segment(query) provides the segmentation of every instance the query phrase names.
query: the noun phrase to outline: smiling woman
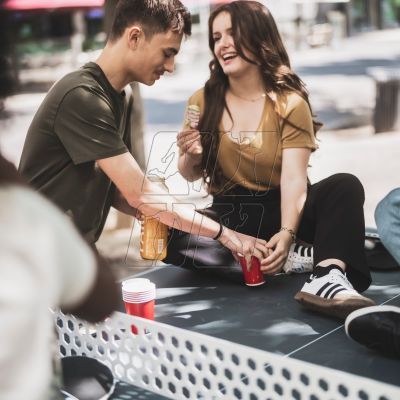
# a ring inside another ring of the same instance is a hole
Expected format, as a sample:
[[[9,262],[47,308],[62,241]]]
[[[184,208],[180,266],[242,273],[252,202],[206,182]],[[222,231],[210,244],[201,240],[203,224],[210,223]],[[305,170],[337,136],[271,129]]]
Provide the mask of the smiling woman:
[[[210,194],[214,195],[213,205],[202,212],[235,230],[267,240],[267,252],[261,263],[261,270],[266,274],[315,270],[313,274],[296,296],[297,300],[315,310],[343,318],[353,309],[374,303],[353,289],[365,290],[371,281],[364,254],[363,188],[358,179],[350,174],[339,174],[312,185],[308,181],[307,170],[311,152],[317,149],[316,134],[321,124],[314,120],[305,85],[291,67],[289,58],[272,15],[266,7],[255,1],[233,1],[214,10],[209,17],[209,46],[213,56],[210,65],[210,77],[203,88],[194,93],[188,102],[188,107],[197,106],[201,110],[198,125],[178,133],[177,143],[180,148],[179,169],[182,175],[191,181],[202,178]],[[230,265],[233,261],[232,257],[216,243],[209,242],[175,231],[171,235],[168,262],[186,267],[208,265]],[[313,251],[304,251],[303,245],[296,245],[297,239],[313,245]]]

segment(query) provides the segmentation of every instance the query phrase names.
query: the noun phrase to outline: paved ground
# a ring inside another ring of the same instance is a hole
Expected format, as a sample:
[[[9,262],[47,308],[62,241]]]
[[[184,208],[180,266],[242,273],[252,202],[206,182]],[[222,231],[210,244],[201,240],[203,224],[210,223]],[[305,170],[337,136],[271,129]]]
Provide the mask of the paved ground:
[[[367,225],[374,225],[373,211],[380,198],[391,189],[400,185],[398,174],[400,154],[400,131],[374,135],[371,121],[375,98],[375,83],[368,73],[368,67],[385,66],[400,69],[400,29],[387,31],[368,33],[335,43],[334,47],[300,51],[292,55],[292,63],[309,88],[314,111],[325,125],[319,136],[321,149],[313,155],[310,171],[311,180],[315,181],[336,172],[352,172],[360,178],[366,188],[366,202],[365,209]],[[185,102],[192,92],[202,86],[207,77],[207,65],[209,57],[204,46],[197,42],[198,38],[183,44],[183,51],[174,74],[163,79],[152,87],[142,87],[146,110],[146,152],[148,156],[150,169],[155,168],[165,173],[172,192],[186,196],[199,207],[207,201],[198,184],[190,187],[176,174],[176,163],[174,139],[180,125]],[[22,79],[31,91],[10,97],[6,103],[6,113],[0,117],[0,145],[4,154],[17,164],[26,132],[33,115],[45,94],[44,89],[69,70],[68,66],[62,65],[54,68],[23,72]],[[106,255],[113,259],[123,260],[127,257],[127,269],[145,265],[138,261],[137,251],[138,241],[138,230],[136,226],[129,247],[130,229],[116,231],[112,229],[115,224],[115,214],[111,214],[105,231],[98,245]],[[132,272],[121,270],[122,275]]]

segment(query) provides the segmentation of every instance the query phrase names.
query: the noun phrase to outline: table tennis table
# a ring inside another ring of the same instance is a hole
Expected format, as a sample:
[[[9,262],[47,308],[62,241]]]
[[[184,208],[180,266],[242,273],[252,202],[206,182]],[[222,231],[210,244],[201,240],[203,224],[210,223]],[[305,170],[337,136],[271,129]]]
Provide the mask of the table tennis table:
[[[325,399],[400,400],[400,361],[382,356],[348,339],[344,331],[343,321],[308,311],[292,298],[302,286],[308,275],[289,275],[281,274],[268,277],[264,286],[248,287],[244,285],[241,269],[229,267],[198,268],[192,270],[166,265],[139,274],[156,283],[157,293],[154,324],[146,327],[158,337],[173,338],[166,350],[164,341],[130,343],[133,348],[147,346],[148,350],[138,354],[142,359],[131,374],[120,373],[121,380],[117,385],[111,400],[176,398],[188,399],[305,399],[320,400]],[[400,269],[373,272],[373,283],[365,294],[379,304],[400,306]],[[156,365],[149,369],[144,380],[139,377],[148,360]],[[135,364],[135,356],[119,366],[123,369],[129,369],[131,363]],[[182,352],[182,344],[174,346],[173,339],[187,342]],[[246,362],[235,363],[235,358],[249,357]],[[122,314],[124,317],[142,321],[137,324],[143,326],[144,320]],[[210,362],[210,348],[217,349]],[[121,312],[125,311],[121,301]],[[146,339],[149,333],[141,335]],[[117,355],[121,349],[114,349]],[[104,357],[101,353],[96,356]]]

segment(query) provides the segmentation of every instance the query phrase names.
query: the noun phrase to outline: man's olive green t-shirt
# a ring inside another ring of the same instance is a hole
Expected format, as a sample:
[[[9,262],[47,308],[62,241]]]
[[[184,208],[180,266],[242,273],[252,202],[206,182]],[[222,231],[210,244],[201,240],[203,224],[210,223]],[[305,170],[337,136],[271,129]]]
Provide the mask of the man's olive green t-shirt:
[[[123,92],[117,92],[111,85],[98,65],[94,63],[88,63],[80,69],[65,76],[52,87],[38,110],[30,126],[25,142],[19,168],[20,172],[29,179],[31,184],[71,216],[86,239],[91,242],[95,242],[101,233],[113,199],[115,188],[111,181],[97,165],[95,161],[101,159],[119,155],[129,151],[130,129],[129,116],[130,108],[128,96]]]

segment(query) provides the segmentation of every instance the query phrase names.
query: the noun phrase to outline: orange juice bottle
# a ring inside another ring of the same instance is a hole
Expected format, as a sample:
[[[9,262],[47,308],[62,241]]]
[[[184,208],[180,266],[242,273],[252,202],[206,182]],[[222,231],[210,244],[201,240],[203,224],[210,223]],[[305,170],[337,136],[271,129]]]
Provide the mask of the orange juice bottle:
[[[168,228],[165,224],[161,223],[157,217],[148,216],[142,215],[141,224],[140,253],[140,254],[143,259],[154,260],[163,260],[167,255]],[[165,179],[160,177],[150,176],[148,179],[162,187],[168,192],[168,188],[165,184]]]

